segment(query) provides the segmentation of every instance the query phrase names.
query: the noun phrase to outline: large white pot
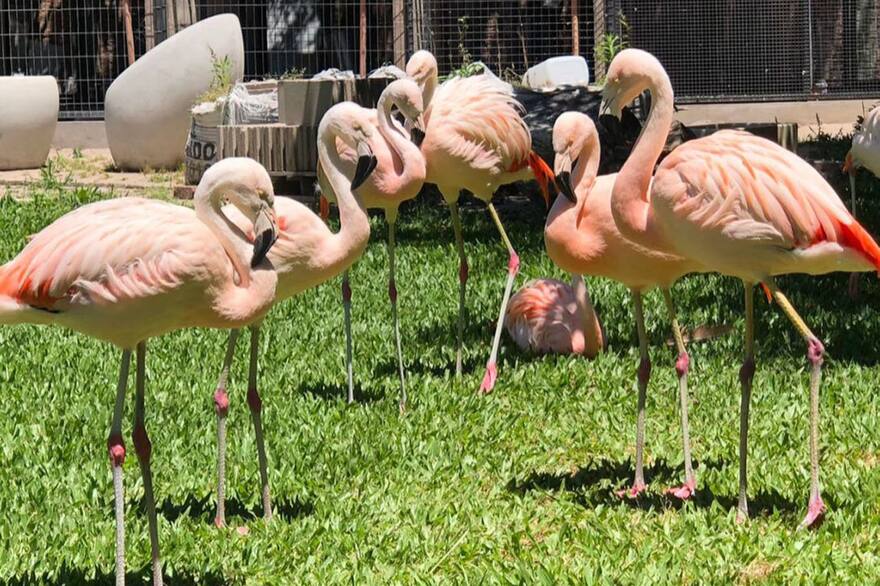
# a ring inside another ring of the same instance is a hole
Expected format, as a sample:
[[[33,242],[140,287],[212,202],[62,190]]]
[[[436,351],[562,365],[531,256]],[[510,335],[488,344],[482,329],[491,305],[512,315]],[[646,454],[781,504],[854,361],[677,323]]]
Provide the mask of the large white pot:
[[[196,23],[159,44],[140,58],[114,81],[105,95],[105,122],[108,144],[117,167],[124,170],[159,169],[176,168],[183,160],[190,124],[190,110],[197,98],[210,88],[213,77],[212,50],[217,59],[230,58],[233,83],[243,77],[244,51],[242,32],[237,15],[223,14]]]
[[[0,78],[0,170],[24,169],[41,167],[46,160],[57,123],[59,108],[59,94],[56,78],[49,76],[14,76]]]

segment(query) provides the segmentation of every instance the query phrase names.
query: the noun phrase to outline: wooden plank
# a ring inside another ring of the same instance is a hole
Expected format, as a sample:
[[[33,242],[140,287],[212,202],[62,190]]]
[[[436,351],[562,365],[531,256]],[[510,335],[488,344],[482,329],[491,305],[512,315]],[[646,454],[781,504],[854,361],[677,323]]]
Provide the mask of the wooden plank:
[[[406,37],[405,14],[405,5],[404,0],[392,0],[392,7],[393,35],[393,45],[394,63],[402,69],[405,67]]]
[[[571,14],[572,54],[576,56],[580,55],[580,39],[579,16],[579,4],[578,0],[570,0]]]
[[[127,51],[129,66],[133,65],[136,59],[135,54],[130,0],[122,0],[122,11]]]
[[[359,26],[360,32],[359,55],[360,75],[365,78],[367,74],[366,58],[367,46],[367,15],[366,0],[360,0],[360,11]]]
[[[151,50],[155,45],[155,17],[153,0],[144,0],[144,25],[145,47],[146,51]]]

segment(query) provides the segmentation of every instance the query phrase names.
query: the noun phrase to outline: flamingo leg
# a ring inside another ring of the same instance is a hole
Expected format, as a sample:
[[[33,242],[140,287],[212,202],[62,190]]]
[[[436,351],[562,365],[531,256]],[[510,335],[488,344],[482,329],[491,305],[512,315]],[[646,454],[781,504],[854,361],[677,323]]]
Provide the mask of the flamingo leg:
[[[457,201],[450,201],[448,205],[450,210],[455,237],[456,246],[460,261],[459,270],[459,308],[457,338],[456,357],[456,376],[460,377],[462,373],[462,354],[464,330],[465,318],[465,304],[466,284],[468,279],[469,271],[467,259],[465,252],[460,215]]]
[[[219,376],[217,387],[214,396],[215,409],[217,416],[217,473],[218,477],[217,486],[217,510],[215,518],[215,526],[220,527],[225,526],[226,453],[226,420],[228,412],[229,401],[227,391],[227,385],[229,372],[234,355],[235,345],[239,335],[239,330],[230,330],[223,367]]]
[[[808,528],[816,526],[823,520],[826,511],[826,507],[822,499],[819,481],[819,450],[818,446],[819,424],[819,392],[821,381],[821,369],[824,359],[824,347],[821,342],[809,328],[786,297],[771,279],[770,285],[774,298],[807,343],[807,357],[811,366],[810,389],[810,435],[809,439],[811,474],[811,485],[808,511],[799,528]]]
[[[747,474],[748,440],[750,409],[750,400],[755,369],[754,340],[754,283],[743,281],[745,305],[745,318],[744,360],[740,370],[739,376],[741,384],[741,404],[739,457],[739,498],[737,510],[737,522],[743,522],[748,519]]]
[[[136,389],[134,423],[132,434],[132,438],[142,475],[148,520],[151,546],[151,561],[153,581],[153,586],[162,586],[163,582],[161,563],[159,553],[159,545],[157,519],[152,480],[151,465],[151,457],[152,445],[146,430],[144,417],[145,413],[145,365],[146,345],[144,341],[137,345],[136,354]]]
[[[405,383],[405,371],[404,366],[397,305],[397,299],[398,295],[395,278],[396,223],[396,209],[393,214],[388,216],[388,244],[389,266],[389,277],[388,290],[392,314],[400,380],[400,388],[399,407],[400,413],[405,413],[407,402],[407,395]]]
[[[632,293],[639,345],[640,361],[638,372],[638,394],[637,415],[635,475],[633,484],[630,489],[621,490],[616,494],[620,497],[636,498],[647,489],[644,477],[644,458],[646,393],[651,371],[651,364],[648,351],[648,343],[644,318],[644,312],[641,292],[633,290]]]
[[[121,429],[127,385],[130,366],[131,350],[124,350],[122,356],[118,381],[117,392],[111,427],[107,442],[109,458],[111,462],[113,478],[116,527],[116,586],[122,586],[125,582],[125,536],[124,515],[125,505],[124,501],[123,468],[125,457],[125,449]]]
[[[349,270],[343,271],[341,288],[342,290],[344,314],[344,325],[346,340],[346,365],[348,389],[347,402],[351,405],[355,400],[354,394],[353,371],[352,346],[351,315],[351,301],[352,293],[349,278]]]
[[[675,366],[679,381],[679,388],[683,445],[683,453],[685,472],[685,482],[682,486],[668,490],[667,493],[680,499],[685,500],[693,496],[696,492],[696,481],[692,466],[688,416],[688,390],[687,383],[690,359],[682,336],[673,301],[669,289],[663,288],[663,296],[672,325],[673,335],[678,353]]]
[[[509,253],[508,274],[492,346],[491,354],[486,366],[486,372],[478,392],[488,394],[493,390],[497,377],[497,370],[496,361],[507,307],[516,275],[519,269],[519,258],[509,239],[493,204],[490,201],[487,205],[490,214],[498,229],[502,239]]]
[[[257,387],[257,373],[259,342],[259,324],[251,328],[249,373],[248,378],[248,389],[247,400],[251,414],[255,434],[258,457],[262,500],[264,512],[264,520],[269,521],[272,517],[272,510],[267,468],[267,461],[261,415],[262,409],[262,402]]]

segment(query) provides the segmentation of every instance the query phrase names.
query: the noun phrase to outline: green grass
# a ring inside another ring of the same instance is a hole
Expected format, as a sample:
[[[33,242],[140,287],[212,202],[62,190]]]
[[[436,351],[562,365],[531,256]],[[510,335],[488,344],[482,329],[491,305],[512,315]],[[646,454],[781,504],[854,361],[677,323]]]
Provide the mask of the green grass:
[[[806,507],[808,484],[808,380],[803,344],[779,311],[758,298],[758,366],[753,400],[750,469],[752,522],[736,525],[739,369],[743,328],[741,287],[731,279],[707,276],[687,278],[674,289],[684,325],[732,323],[735,331],[725,338],[692,345],[692,436],[700,492],[695,502],[679,507],[662,496],[662,489],[682,478],[677,392],[667,322],[658,292],[647,296],[647,313],[654,373],[648,398],[648,497],[638,505],[617,501],[612,492],[631,481],[634,446],[636,348],[628,294],[620,285],[589,279],[611,346],[598,360],[526,356],[504,338],[496,393],[476,397],[503,283],[507,256],[481,206],[467,206],[463,213],[471,273],[464,378],[451,376],[457,303],[457,264],[447,212],[431,202],[406,207],[399,226],[398,283],[411,406],[405,418],[398,415],[396,370],[386,293],[385,222],[376,218],[372,244],[352,272],[355,371],[360,401],[351,407],[344,402],[342,315],[338,279],[272,310],[261,338],[261,380],[272,492],[278,515],[269,526],[262,522],[253,432],[245,402],[246,342],[240,342],[231,382],[228,531],[214,528],[215,420],[211,398],[226,336],[220,331],[187,331],[156,339],[149,344],[147,409],[164,568],[172,583],[707,583],[773,583],[872,582],[880,573],[880,396],[877,392],[880,328],[877,279],[864,277],[862,300],[855,304],[846,296],[846,275],[783,278],[780,283],[826,343],[829,352],[822,389],[822,478],[829,516],[818,532],[795,531]],[[113,493],[105,445],[112,409],[119,356],[110,346],[60,329],[22,326],[0,328],[0,583],[111,581],[114,550]],[[26,237],[95,193],[63,191],[27,201],[0,200],[0,258],[9,259],[26,243]],[[520,284],[533,277],[562,276],[542,251],[543,208],[534,201],[500,210],[523,260]],[[148,580],[149,548],[141,478],[130,442],[131,388],[125,430],[130,455],[125,464],[129,579]],[[880,233],[880,188],[863,177],[865,225]],[[244,537],[233,529],[243,524],[251,530]]]

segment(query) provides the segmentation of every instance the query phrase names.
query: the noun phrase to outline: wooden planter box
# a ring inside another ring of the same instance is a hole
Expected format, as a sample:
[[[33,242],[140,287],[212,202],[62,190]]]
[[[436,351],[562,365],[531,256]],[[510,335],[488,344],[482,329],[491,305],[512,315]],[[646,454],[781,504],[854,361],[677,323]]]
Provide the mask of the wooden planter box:
[[[231,126],[220,126],[220,158],[235,157],[250,157],[261,163],[271,174],[302,175],[312,176],[316,174],[317,154],[317,126],[295,126],[278,123],[278,124]]]

